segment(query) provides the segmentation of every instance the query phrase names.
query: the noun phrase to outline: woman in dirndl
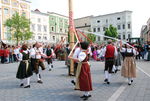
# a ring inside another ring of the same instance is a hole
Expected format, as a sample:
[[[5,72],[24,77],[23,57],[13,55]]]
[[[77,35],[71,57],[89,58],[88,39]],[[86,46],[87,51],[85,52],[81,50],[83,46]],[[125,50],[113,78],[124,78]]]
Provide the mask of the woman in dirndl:
[[[91,90],[92,92],[92,81],[91,77],[90,66],[88,60],[89,60],[88,57],[89,59],[88,54],[88,48],[89,44],[86,42],[82,42],[80,43],[81,47],[81,52],[79,54],[78,58],[69,57],[69,58],[75,60],[73,61],[79,62],[78,65],[77,70],[78,72],[76,74],[76,83],[75,87],[76,86],[75,88],[80,90],[80,91],[84,92],[84,95],[79,98],[83,98],[83,100],[88,100],[89,97],[91,97],[90,92]]]
[[[136,78],[136,68],[135,57],[137,53],[137,51],[128,44],[126,44],[124,49],[123,47],[122,49],[122,45],[120,45],[121,47],[121,52],[125,53],[124,54],[124,59],[122,67],[121,74],[123,77],[128,78],[128,85],[131,85],[133,82],[133,78]]]
[[[32,72],[31,63],[29,61],[29,52],[27,48],[27,45],[23,45],[22,47],[22,51],[19,55],[19,58],[20,62],[16,76],[16,78],[20,79],[21,81],[20,87],[29,88],[30,88],[30,75],[31,77],[33,73]],[[26,80],[26,84],[24,87],[25,79]]]

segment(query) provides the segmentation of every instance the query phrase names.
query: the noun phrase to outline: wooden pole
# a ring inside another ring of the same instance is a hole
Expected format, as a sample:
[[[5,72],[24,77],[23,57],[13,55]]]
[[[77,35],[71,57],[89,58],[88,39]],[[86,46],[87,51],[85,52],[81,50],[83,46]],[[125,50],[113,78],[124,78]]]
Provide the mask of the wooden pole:
[[[69,0],[69,27],[70,41],[70,45],[71,51],[73,49],[74,45],[74,36],[75,30],[73,16],[73,4],[72,6],[73,2],[72,1],[74,0]],[[70,70],[69,73],[70,71],[69,75],[75,75],[74,72],[74,62],[71,58],[70,63]]]

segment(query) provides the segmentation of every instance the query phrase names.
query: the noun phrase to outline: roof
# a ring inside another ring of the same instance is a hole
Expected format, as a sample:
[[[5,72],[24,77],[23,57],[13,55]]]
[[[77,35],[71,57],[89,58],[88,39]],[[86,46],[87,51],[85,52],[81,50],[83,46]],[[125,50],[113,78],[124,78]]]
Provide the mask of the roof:
[[[102,15],[94,16],[95,17],[108,16],[109,15],[118,14],[126,12],[132,13],[132,11],[126,10],[125,11],[112,13]]]
[[[22,0],[20,1],[24,1],[30,3],[32,2],[26,0]]]
[[[55,14],[61,16],[68,18],[70,17],[64,15],[53,12],[46,12],[49,14]]]
[[[91,16],[87,16],[78,18],[74,19],[76,20],[87,18],[91,18],[95,16],[92,15]]]
[[[40,10],[38,9],[34,9],[36,10],[31,10],[31,13],[41,14],[43,15],[50,16],[46,13],[40,12]]]

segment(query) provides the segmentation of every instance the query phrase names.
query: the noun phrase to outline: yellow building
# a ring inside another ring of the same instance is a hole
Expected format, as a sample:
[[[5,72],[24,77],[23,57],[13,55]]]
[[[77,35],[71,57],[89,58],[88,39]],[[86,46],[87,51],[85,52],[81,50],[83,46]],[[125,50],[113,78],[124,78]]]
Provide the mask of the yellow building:
[[[28,18],[30,18],[30,2],[25,0],[0,0],[0,18],[1,16],[0,21],[0,31],[1,29],[0,34],[0,40],[3,40],[4,42],[8,42],[8,36],[9,38],[8,34],[9,36],[7,29],[8,28],[4,26],[5,21],[9,18],[14,14],[17,12],[19,12],[20,16],[22,14]]]

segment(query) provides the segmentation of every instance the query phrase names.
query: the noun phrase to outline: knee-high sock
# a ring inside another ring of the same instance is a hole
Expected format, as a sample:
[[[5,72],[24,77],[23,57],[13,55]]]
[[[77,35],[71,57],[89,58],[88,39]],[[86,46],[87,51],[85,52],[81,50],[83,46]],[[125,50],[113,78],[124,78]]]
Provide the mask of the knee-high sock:
[[[108,80],[110,83],[111,78],[111,74],[109,72],[108,76]]]
[[[24,79],[21,79],[20,82],[22,84],[24,84]]]
[[[114,64],[113,67],[112,71],[115,72],[116,68],[116,66]]]
[[[111,74],[109,72],[108,77],[108,82],[110,82],[111,78]]]
[[[131,83],[131,78],[128,78],[128,83]]]
[[[108,79],[108,71],[105,71],[105,79]]]
[[[85,91],[84,95],[87,96],[91,95],[90,94],[90,92],[86,91]]]
[[[27,80],[27,85],[30,85],[30,77],[29,77],[25,80]]]
[[[39,72],[37,75],[37,79],[40,80],[41,80]]]

